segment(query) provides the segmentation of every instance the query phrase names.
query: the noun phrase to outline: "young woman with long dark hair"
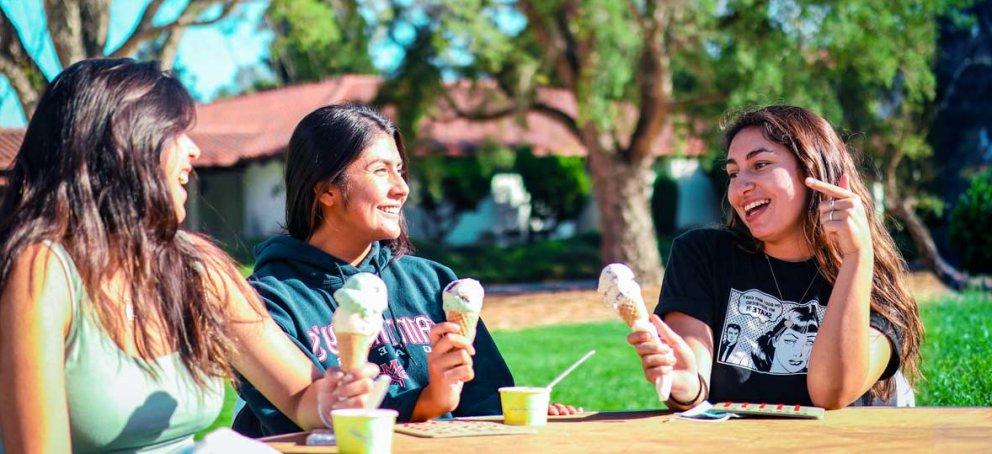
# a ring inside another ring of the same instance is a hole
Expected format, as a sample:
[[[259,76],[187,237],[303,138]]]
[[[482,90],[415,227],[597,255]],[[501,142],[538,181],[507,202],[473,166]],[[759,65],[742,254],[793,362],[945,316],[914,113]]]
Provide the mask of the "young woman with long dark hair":
[[[645,376],[651,381],[670,373],[674,380],[669,406],[686,409],[704,400],[814,405],[831,409],[852,405],[904,404],[912,401],[910,384],[919,376],[919,349],[923,331],[916,303],[904,286],[904,263],[874,206],[850,152],[827,121],[806,109],[789,106],[772,106],[740,114],[725,130],[726,170],[729,176],[727,195],[732,210],[727,227],[692,230],[674,241],[654,322],[661,336],[660,344],[643,332],[632,333],[628,339],[641,357]],[[715,355],[713,345],[729,344],[728,336],[733,338],[733,351]]]
[[[297,126],[289,143],[286,165],[286,235],[273,237],[256,248],[256,269],[248,281],[258,291],[271,315],[313,362],[327,368],[337,364],[337,344],[331,325],[337,303],[332,296],[348,277],[363,271],[381,276],[387,287],[389,300],[383,330],[368,358],[392,379],[384,406],[399,411],[399,421],[424,421],[452,412],[462,416],[500,413],[498,387],[513,385],[512,377],[485,325],[480,321],[474,342],[459,334],[459,326],[446,320],[441,301],[444,287],[457,279],[452,270],[438,263],[408,254],[410,247],[402,209],[409,193],[406,178],[407,159],[402,138],[394,123],[370,107],[355,105],[324,106],[307,115]],[[249,406],[236,418],[235,429],[248,435],[290,432],[298,429],[248,382],[239,390]],[[555,403],[548,414],[573,413],[576,409]]]
[[[223,405],[224,381],[237,370],[301,427],[322,427],[331,409],[364,406],[375,367],[345,378],[336,370],[322,376],[271,320],[228,256],[203,236],[183,230],[185,186],[199,150],[186,134],[194,120],[194,102],[180,83],[153,63],[138,63],[129,59],[99,59],[79,62],[65,69],[46,89],[30,122],[14,164],[0,208],[0,402],[0,452],[42,452],[171,451],[192,443],[192,435],[212,423]]]

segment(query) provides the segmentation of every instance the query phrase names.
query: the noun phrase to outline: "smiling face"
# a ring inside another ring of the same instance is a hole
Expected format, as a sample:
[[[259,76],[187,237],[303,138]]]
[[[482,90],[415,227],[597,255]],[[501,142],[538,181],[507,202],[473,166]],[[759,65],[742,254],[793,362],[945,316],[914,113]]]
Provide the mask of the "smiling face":
[[[325,222],[335,226],[335,230],[349,237],[339,239],[370,244],[374,241],[397,239],[401,233],[401,211],[409,193],[409,188],[403,178],[403,162],[393,137],[380,133],[364,151],[345,168],[343,188],[332,185],[319,198],[323,206]]]
[[[776,337],[773,343],[775,349],[770,370],[773,373],[795,373],[800,372],[806,368],[808,361],[816,336],[816,332],[808,332],[804,333],[790,328],[788,328]]]
[[[764,137],[759,128],[753,127],[741,130],[733,139],[729,147],[726,168],[729,178],[728,199],[733,209],[755,238],[766,243],[786,242],[803,235],[802,224],[808,192],[802,181],[804,177],[800,171],[796,157],[785,147]]]
[[[162,155],[163,170],[173,203],[178,222],[182,223],[186,216],[185,203],[188,196],[185,186],[189,180],[189,176],[193,169],[192,162],[200,156],[200,151],[196,144],[184,133],[167,143]]]

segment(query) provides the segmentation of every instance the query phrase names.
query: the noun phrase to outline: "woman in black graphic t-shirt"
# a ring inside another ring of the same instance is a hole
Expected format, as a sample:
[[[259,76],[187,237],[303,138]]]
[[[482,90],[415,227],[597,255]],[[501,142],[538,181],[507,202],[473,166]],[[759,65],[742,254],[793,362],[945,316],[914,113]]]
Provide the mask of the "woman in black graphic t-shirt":
[[[896,402],[898,382],[905,392],[917,376],[922,328],[916,303],[904,288],[903,260],[875,211],[851,155],[827,121],[806,109],[788,106],[772,106],[744,113],[726,129],[725,140],[728,201],[734,210],[726,228],[693,230],[674,240],[658,306],[652,319],[660,334],[660,344],[643,332],[632,333],[628,339],[640,355],[645,375],[651,382],[668,373],[674,378],[669,407],[686,409],[704,400],[814,405],[832,409],[854,404],[891,404]]]

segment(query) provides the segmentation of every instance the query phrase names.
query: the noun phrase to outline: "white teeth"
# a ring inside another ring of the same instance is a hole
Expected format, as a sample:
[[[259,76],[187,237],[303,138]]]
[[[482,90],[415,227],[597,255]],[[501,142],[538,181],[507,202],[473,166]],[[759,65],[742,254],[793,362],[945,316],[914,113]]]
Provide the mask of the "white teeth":
[[[770,200],[766,199],[762,200],[758,200],[750,203],[745,206],[745,211],[749,211],[757,207],[765,204],[770,203]]]
[[[400,207],[379,207],[380,210],[390,214],[398,214],[400,210]]]

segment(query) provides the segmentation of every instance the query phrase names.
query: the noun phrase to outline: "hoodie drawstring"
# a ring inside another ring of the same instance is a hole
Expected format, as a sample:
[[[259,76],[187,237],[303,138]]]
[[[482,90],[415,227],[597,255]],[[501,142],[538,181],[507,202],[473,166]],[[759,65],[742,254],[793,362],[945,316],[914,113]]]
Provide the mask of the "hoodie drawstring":
[[[397,319],[394,313],[392,305],[389,303],[387,298],[387,307],[392,323],[393,330],[400,343],[400,347],[413,364],[417,364],[416,359],[410,353],[401,331],[399,331]],[[376,276],[382,278],[382,269],[377,257],[373,257],[371,262],[375,270]]]

